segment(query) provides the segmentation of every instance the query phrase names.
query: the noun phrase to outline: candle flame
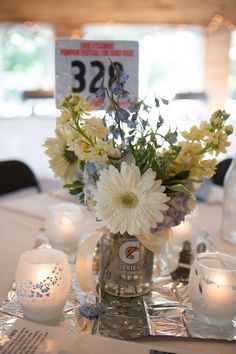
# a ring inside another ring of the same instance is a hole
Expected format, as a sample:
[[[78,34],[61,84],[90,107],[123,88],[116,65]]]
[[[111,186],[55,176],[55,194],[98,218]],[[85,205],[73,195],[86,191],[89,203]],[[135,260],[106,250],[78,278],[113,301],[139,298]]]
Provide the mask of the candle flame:
[[[42,281],[46,279],[47,279],[48,275],[49,277],[51,273],[51,266],[50,268],[48,267],[43,266],[38,269],[37,270],[37,279],[38,281]]]
[[[223,285],[225,284],[225,281],[224,277],[220,275],[216,275],[214,278],[214,281],[216,285],[218,288]]]
[[[62,216],[61,221],[62,224],[65,225],[71,225],[72,223],[71,219],[65,216]]]

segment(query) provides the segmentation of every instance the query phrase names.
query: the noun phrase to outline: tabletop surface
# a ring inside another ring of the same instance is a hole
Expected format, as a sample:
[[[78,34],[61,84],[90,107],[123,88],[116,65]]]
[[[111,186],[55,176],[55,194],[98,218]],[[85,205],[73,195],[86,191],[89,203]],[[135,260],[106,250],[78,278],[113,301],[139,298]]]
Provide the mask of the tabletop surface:
[[[54,191],[43,194],[34,194],[24,198],[0,200],[0,227],[1,237],[0,260],[0,301],[2,302],[10,288],[14,280],[16,266],[20,255],[25,249],[32,249],[39,231],[44,225],[47,212],[49,206],[66,200],[66,195],[60,191]],[[236,352],[236,344],[216,341],[206,341],[190,339],[164,338],[148,338],[150,337],[138,341],[143,343],[158,344],[158,348],[163,351],[168,345],[168,350],[172,350],[176,353],[218,353],[231,354]],[[236,255],[236,247],[221,240],[220,234],[220,230],[222,211],[222,207],[219,201],[215,202],[210,201],[209,203],[198,203],[197,210],[193,215],[195,223],[206,229],[213,237],[214,244],[218,250],[222,251],[229,254]]]

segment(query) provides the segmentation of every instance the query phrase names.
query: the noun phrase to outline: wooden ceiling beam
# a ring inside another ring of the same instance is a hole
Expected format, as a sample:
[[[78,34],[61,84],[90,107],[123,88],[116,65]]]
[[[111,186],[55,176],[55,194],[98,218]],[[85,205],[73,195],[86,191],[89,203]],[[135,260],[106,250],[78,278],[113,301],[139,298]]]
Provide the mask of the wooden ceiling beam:
[[[23,22],[27,21],[49,23],[59,26],[63,24],[68,27],[72,28],[76,28],[79,24],[117,22],[115,23],[170,24],[190,24],[207,26],[213,16],[217,13],[221,14],[225,20],[229,21],[236,25],[236,0],[139,0],[95,0],[91,1],[85,0],[41,0],[37,2],[34,0],[0,0],[0,22]]]

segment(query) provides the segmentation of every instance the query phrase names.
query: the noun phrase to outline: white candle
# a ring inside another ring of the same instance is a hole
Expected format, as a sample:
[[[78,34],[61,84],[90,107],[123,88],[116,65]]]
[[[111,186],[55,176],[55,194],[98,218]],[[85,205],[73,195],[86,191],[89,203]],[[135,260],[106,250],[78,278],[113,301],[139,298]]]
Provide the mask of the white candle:
[[[207,279],[207,283],[204,286],[204,300],[206,304],[206,305],[211,306],[212,302],[215,305],[220,306],[224,306],[225,304],[231,300],[231,296],[232,292],[230,289],[229,285],[230,285],[228,280],[227,275],[219,273],[220,272],[214,271],[216,272],[212,275],[210,279]],[[224,312],[224,308],[221,307],[221,308]]]
[[[81,210],[79,206],[72,203],[62,203],[53,205],[49,210],[48,215],[46,222],[46,233],[50,243],[53,247],[61,250],[67,253],[76,251],[81,234],[82,230],[82,215]]]
[[[189,286],[189,296],[193,306],[196,316],[205,322],[216,325],[225,325],[231,322],[236,314],[236,258],[220,253],[204,253],[196,256],[190,273]]]
[[[193,229],[193,227],[190,221],[186,220],[183,222],[182,222],[177,226],[172,228],[173,234],[173,245],[180,250],[182,249],[183,242],[186,240],[188,240],[192,237],[191,236]]]
[[[50,249],[36,249],[38,250],[27,251],[22,254],[19,260],[16,272],[16,290],[19,303],[25,316],[33,320],[40,321],[46,321],[59,316],[63,308],[69,292],[71,279],[69,265],[65,254],[61,251]]]

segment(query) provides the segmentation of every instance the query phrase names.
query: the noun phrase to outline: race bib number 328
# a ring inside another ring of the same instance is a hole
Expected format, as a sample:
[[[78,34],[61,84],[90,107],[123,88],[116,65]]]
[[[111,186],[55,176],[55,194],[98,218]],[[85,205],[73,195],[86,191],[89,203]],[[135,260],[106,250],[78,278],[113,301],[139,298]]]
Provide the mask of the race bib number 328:
[[[117,65],[129,75],[125,88],[130,94],[131,99],[138,99],[138,67],[139,59],[138,42],[132,41],[98,41],[64,40],[56,40],[56,53],[55,57],[56,61],[56,102],[58,106],[65,96],[70,93],[75,93],[79,94],[85,99],[92,94],[94,94],[101,85],[104,77],[104,86],[110,87],[114,76],[114,71],[112,63]]]

